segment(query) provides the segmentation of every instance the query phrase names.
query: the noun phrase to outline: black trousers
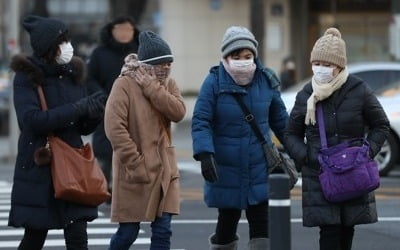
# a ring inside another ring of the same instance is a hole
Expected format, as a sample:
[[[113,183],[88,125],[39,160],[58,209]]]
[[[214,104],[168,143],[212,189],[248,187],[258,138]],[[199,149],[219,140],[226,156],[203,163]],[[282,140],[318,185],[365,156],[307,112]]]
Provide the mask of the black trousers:
[[[218,209],[218,220],[215,234],[211,240],[212,243],[217,244],[228,244],[236,239],[236,235],[238,223],[240,219],[242,210],[238,209]],[[249,224],[249,239],[258,238],[268,238],[269,235],[268,230],[268,203],[264,203],[256,205],[251,205],[245,210],[247,219]]]
[[[64,236],[67,250],[88,250],[87,221],[77,221],[68,225],[64,230]],[[39,230],[26,228],[24,234],[24,235],[18,248],[18,250],[41,250],[45,242],[47,236],[48,230]]]
[[[320,226],[320,237],[319,241],[320,245],[320,250],[351,250],[352,246],[352,242],[354,233],[354,226],[331,225],[324,226]]]

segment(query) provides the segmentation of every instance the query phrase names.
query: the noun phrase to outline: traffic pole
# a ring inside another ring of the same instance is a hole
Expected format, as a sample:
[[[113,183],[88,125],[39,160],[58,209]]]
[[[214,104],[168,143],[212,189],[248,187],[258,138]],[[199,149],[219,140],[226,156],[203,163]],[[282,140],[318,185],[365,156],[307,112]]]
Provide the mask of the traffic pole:
[[[20,0],[9,0],[8,23],[7,34],[9,54],[9,62],[11,59],[11,57],[20,52],[19,38],[20,12]],[[9,163],[14,164],[17,153],[17,144],[19,133],[19,129],[15,112],[15,108],[13,102],[13,87],[11,90],[9,101],[9,158],[8,156]],[[10,74],[10,81],[12,86],[14,74]]]
[[[269,184],[270,188],[269,193],[269,224],[270,246],[271,250],[290,250],[291,246],[290,207],[291,203],[290,201],[289,178],[286,174],[271,174],[269,180]]]

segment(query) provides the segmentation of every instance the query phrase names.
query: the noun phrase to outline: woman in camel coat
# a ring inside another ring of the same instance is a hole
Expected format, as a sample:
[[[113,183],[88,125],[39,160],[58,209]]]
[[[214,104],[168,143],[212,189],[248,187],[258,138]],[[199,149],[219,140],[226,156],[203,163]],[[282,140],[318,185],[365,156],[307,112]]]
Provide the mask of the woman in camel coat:
[[[174,80],[168,77],[172,59],[170,52],[158,44],[165,45],[157,35],[151,32],[143,32],[138,39],[146,40],[143,47],[139,47],[138,55],[132,54],[127,57],[120,77],[116,79],[107,102],[105,114],[105,132],[113,147],[113,176],[111,221],[121,223],[117,233],[112,237],[110,249],[127,250],[136,239],[140,221],[152,221],[152,241],[150,249],[169,249],[169,239],[171,235],[170,226],[171,215],[179,213],[179,174],[174,153],[174,148],[171,144],[171,121],[177,122],[184,118],[186,109],[180,92]],[[156,229],[158,224],[159,229],[167,227],[167,232],[163,233]],[[149,55],[149,51],[155,51],[156,54]]]

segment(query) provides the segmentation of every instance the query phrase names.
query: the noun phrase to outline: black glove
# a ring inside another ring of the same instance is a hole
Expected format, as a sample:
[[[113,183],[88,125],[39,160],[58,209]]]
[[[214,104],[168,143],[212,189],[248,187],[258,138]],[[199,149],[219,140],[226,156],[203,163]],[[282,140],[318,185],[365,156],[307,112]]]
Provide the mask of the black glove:
[[[83,98],[74,103],[73,106],[77,111],[80,117],[88,115],[90,118],[97,117],[104,111],[104,108],[106,100],[106,96],[102,91],[98,91],[93,94],[89,96]]]
[[[216,164],[213,154],[207,153],[203,153],[199,155],[198,158],[201,162],[201,171],[203,176],[206,181],[213,182],[217,181],[218,179],[216,168],[217,165]]]
[[[88,117],[91,118],[98,118],[103,116],[106,102],[107,98],[105,94],[103,93],[96,95],[88,101]]]

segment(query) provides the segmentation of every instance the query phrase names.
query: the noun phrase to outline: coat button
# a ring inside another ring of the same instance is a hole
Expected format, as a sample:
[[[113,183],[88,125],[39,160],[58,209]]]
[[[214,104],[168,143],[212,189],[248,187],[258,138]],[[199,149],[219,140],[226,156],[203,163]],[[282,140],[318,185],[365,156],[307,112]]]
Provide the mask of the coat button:
[[[60,79],[62,79],[64,77],[60,75],[59,78]]]
[[[29,142],[30,145],[32,145],[32,142]]]

